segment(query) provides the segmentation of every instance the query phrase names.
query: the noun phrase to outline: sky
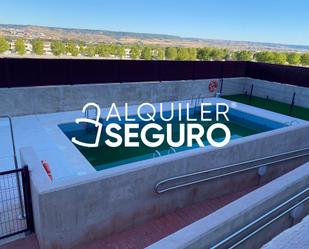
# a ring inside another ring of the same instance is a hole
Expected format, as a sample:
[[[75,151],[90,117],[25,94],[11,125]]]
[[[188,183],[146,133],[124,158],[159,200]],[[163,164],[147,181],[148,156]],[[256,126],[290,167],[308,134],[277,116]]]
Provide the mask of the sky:
[[[269,42],[302,45],[309,45],[309,0],[303,0],[100,0],[14,0],[0,0],[0,24],[28,24],[58,27],[96,29],[133,32],[168,34],[186,37],[246,41]]]

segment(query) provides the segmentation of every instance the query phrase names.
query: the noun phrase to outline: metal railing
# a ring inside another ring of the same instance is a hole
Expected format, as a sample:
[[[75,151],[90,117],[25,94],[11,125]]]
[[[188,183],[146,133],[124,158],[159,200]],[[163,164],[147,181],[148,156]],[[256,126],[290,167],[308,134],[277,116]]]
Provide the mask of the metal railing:
[[[11,139],[12,141],[13,153],[14,159],[15,169],[18,169],[18,166],[16,154],[16,149],[14,136],[13,127],[12,121],[12,117],[8,115],[2,115],[4,116],[0,116],[0,119],[7,118],[9,120],[10,128]]]
[[[33,232],[34,228],[31,199],[30,180],[29,171],[27,165],[25,167],[2,172],[0,172],[0,208],[1,212],[0,223],[0,240],[25,232]],[[21,178],[22,191],[21,202],[19,196],[17,196],[17,192],[19,189],[18,182],[15,180]],[[25,219],[20,219],[19,214],[24,211]]]
[[[245,226],[238,230],[234,233],[218,243],[214,246],[210,248],[212,249],[223,248],[227,248],[231,249],[235,248],[239,246],[254,236],[258,233],[278,220],[286,215],[299,206],[303,204],[309,200],[309,188],[306,189],[298,193],[274,208],[264,214]],[[233,243],[232,240],[237,238],[250,229],[251,229],[268,218],[269,220],[259,226],[251,232],[241,238],[237,241]],[[279,213],[275,217],[269,218],[276,213],[277,212]],[[281,209],[285,209],[283,210],[280,212]]]
[[[2,115],[1,117],[0,115],[0,119],[7,118],[9,121],[10,128],[10,132],[12,143],[13,152],[14,164],[16,170],[19,168],[16,154],[16,150],[14,134],[13,127],[12,117],[8,115]],[[16,179],[18,187],[18,195],[21,206],[22,206],[21,211],[21,218],[25,218],[24,208],[23,205],[21,189],[20,179],[17,173],[16,175]]]
[[[298,158],[309,155],[309,147],[301,149],[278,154],[242,162],[228,165],[213,169],[205,170],[197,172],[169,178],[163,180],[159,182],[155,185],[155,191],[158,195],[169,191],[194,185],[223,177],[229,176],[260,168],[261,167],[268,167],[278,163]],[[160,186],[170,183],[174,183],[172,182],[177,182],[175,184],[169,187],[163,188]],[[195,180],[190,180],[190,178],[198,177],[202,175],[207,175],[201,179]],[[258,164],[244,168],[240,167],[247,164]],[[180,179],[184,183],[176,184]],[[223,173],[219,171],[228,171]],[[270,162],[262,162],[270,160]],[[213,173],[215,175],[208,176]],[[281,157],[284,158],[277,159]],[[189,180],[186,182],[187,178]]]

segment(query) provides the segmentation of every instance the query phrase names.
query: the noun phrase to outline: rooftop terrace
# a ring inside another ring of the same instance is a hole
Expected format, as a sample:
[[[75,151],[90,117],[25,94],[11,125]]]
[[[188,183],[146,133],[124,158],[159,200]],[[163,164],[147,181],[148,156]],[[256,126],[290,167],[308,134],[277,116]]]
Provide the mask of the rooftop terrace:
[[[57,247],[66,249],[87,246],[100,247],[129,245],[133,248],[186,248],[201,248],[206,245],[218,243],[248,224],[308,187],[309,133],[309,68],[265,64],[251,62],[151,61],[100,60],[12,59],[0,59],[0,113],[13,116],[18,166],[29,166],[34,222],[37,237],[13,243],[6,248],[17,248],[21,245],[37,246],[36,239],[42,249]],[[234,112],[243,129],[262,127],[261,131],[243,137],[240,133],[234,134],[236,138],[223,148],[205,147],[176,151],[157,157],[149,158],[98,171],[93,167],[91,158],[83,155],[59,127],[83,116],[81,109],[88,102],[96,102],[100,107],[103,119],[111,103],[117,103],[121,114],[124,110],[124,104],[129,102],[131,115],[140,103],[149,102],[155,105],[165,104],[168,112],[170,103],[188,103],[193,112],[202,103],[212,103],[223,102]],[[11,170],[14,166],[9,121],[0,119],[0,169]],[[291,220],[296,223],[308,213],[308,202],[298,218],[284,217],[284,223],[274,223],[270,233],[264,232],[250,240],[251,245],[262,245],[283,230]],[[52,182],[40,161],[45,159],[49,164],[53,177]],[[219,84],[216,91],[209,91],[209,83],[214,80]],[[171,220],[170,226],[162,226],[167,220]],[[12,185],[16,192],[16,180],[12,180]],[[6,231],[3,225],[0,232]],[[139,235],[137,240],[132,237]]]

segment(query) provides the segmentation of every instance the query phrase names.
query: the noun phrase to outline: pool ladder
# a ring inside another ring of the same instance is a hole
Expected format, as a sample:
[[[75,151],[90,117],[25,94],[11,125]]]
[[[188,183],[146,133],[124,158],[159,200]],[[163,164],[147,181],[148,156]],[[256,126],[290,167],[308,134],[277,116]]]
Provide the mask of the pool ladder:
[[[295,120],[285,122],[284,124],[288,126],[299,125],[300,123],[298,120],[294,119]]]
[[[176,153],[176,149],[174,147],[170,147],[168,151],[168,155],[174,153]]]
[[[94,109],[95,111],[95,118],[92,119],[95,119],[97,117],[98,113],[98,112],[97,108],[93,107],[94,108],[87,108],[84,115],[85,118],[90,119],[90,114],[89,116],[90,112],[89,111]]]
[[[201,97],[199,94],[195,99],[193,95],[190,101],[190,107],[192,104],[193,108],[193,113],[195,116],[196,111],[196,107],[202,104],[200,103],[203,103],[204,99],[204,97]]]
[[[90,108],[88,107],[86,108],[84,114],[84,118],[88,119],[92,119],[95,120],[97,118],[98,114],[98,110],[97,108],[93,106],[92,109],[90,106]],[[84,127],[86,131],[86,133],[89,133],[91,130],[91,126],[89,126],[89,123],[85,123],[85,126]],[[90,110],[95,110],[95,116],[91,118],[90,115]]]
[[[159,152],[161,151],[155,150],[153,154],[153,158],[160,157],[163,155]],[[171,147],[170,147],[167,154],[169,155],[173,153],[177,153],[176,152],[175,148]]]
[[[158,150],[154,150],[156,151],[153,153],[153,158],[160,157],[162,156],[160,152]]]

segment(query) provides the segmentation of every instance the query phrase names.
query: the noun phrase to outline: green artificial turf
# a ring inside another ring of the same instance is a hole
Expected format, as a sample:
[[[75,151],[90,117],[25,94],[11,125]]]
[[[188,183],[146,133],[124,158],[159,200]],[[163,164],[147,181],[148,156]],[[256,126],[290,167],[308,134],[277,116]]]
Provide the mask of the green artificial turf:
[[[231,95],[223,96],[223,98],[233,101],[242,103],[250,105],[282,114],[309,121],[309,109],[298,106],[293,106],[290,115],[289,112],[290,108],[290,104],[288,104],[276,101],[269,99],[265,99],[260,97],[252,96],[251,101],[249,95],[241,94],[237,95]]]

